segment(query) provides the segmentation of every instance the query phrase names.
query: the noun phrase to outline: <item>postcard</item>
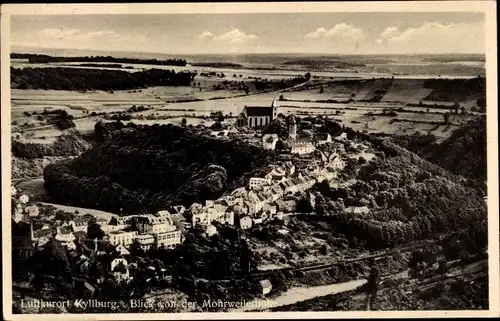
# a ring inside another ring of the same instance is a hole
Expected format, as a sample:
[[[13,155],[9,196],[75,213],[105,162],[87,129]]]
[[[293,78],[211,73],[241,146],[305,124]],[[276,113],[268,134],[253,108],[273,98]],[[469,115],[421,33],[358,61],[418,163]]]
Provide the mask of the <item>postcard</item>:
[[[6,320],[97,319],[101,320],[154,319],[197,319],[499,316],[498,138],[497,61],[495,3],[490,1],[394,2],[107,4],[2,5],[2,127],[3,299]]]

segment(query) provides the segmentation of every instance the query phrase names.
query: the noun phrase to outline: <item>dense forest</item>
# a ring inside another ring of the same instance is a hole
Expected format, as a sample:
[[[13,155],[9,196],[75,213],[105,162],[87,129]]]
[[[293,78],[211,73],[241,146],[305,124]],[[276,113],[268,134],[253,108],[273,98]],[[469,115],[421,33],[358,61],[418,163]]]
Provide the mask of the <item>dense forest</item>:
[[[463,101],[472,96],[480,95],[481,97],[485,97],[486,93],[486,79],[483,77],[476,77],[478,78],[466,79],[426,79],[423,86],[425,88],[434,90],[425,98],[425,100],[436,101]]]
[[[412,135],[393,136],[392,140],[396,143],[417,154],[421,157],[434,163],[454,173],[479,182],[486,182],[487,155],[486,144],[486,116],[481,116],[471,121],[464,126],[454,131],[449,138],[440,143],[436,143],[436,137],[431,134],[424,134],[416,133]]]
[[[125,63],[136,64],[157,65],[180,66],[186,66],[187,63],[186,60],[180,59],[169,59],[165,60],[149,59],[127,58],[117,58],[110,56],[100,56],[68,57],[56,57],[47,55],[39,54],[15,53],[11,53],[11,59],[28,59],[29,63],[45,63],[68,62],[88,62],[115,63]]]
[[[173,70],[152,69],[135,72],[129,72],[121,70],[108,70],[76,68],[11,68],[11,87],[19,89],[42,89],[65,90],[76,90],[80,91],[93,90],[113,91],[114,90],[127,90],[152,86],[189,86],[195,74],[182,72],[177,73]]]
[[[385,139],[380,139],[375,148],[384,154],[375,161],[371,161],[363,165],[357,171],[355,165],[349,164],[347,170],[352,172],[358,182],[348,188],[332,188],[325,184],[317,184],[315,188],[319,193],[316,203],[316,213],[324,215],[324,220],[333,221],[338,233],[343,234],[354,245],[375,249],[385,248],[418,240],[431,238],[469,227],[472,223],[486,221],[486,205],[477,190],[464,186],[463,179],[448,172],[440,167],[422,159],[413,153]],[[344,208],[350,206],[363,206],[368,205],[372,210],[370,214],[357,216],[345,213]]]
[[[48,165],[44,171],[45,186],[51,198],[57,202],[127,214],[134,214],[146,211],[156,211],[172,204],[181,204],[188,205],[208,199],[215,199],[228,189],[243,185],[253,171],[260,171],[268,165],[274,157],[274,153],[251,146],[239,140],[226,141],[212,138],[200,129],[170,125],[138,126],[127,130],[117,131],[111,137],[74,160]]]

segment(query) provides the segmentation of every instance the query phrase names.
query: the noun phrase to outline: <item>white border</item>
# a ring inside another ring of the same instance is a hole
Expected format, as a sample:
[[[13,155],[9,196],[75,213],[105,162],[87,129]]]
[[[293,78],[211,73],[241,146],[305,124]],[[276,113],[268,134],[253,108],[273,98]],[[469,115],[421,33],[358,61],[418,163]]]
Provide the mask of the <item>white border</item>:
[[[492,1],[416,1],[412,2],[395,1],[391,2],[349,2],[320,3],[316,2],[304,3],[236,3],[122,4],[66,4],[20,5],[9,4],[1,6],[1,100],[2,106],[1,110],[2,182],[2,210],[3,215],[2,234],[3,244],[11,244],[10,235],[11,226],[9,193],[11,172],[10,139],[10,83],[9,79],[10,59],[10,15],[57,15],[80,14],[174,14],[201,13],[205,14],[244,13],[342,12],[485,12],[486,40],[487,113],[488,186],[489,276],[489,289],[490,311],[395,311],[353,312],[285,312],[263,313],[258,312],[232,313],[205,313],[139,314],[78,314],[12,315],[12,307],[11,252],[8,245],[3,247],[3,308],[6,320],[19,320],[24,319],[79,320],[84,319],[119,320],[152,319],[158,320],[189,319],[264,319],[287,318],[293,319],[310,318],[367,318],[382,317],[391,318],[402,317],[406,318],[425,317],[474,317],[499,316],[500,297],[499,292],[499,239],[498,182],[498,167],[497,80],[496,3]]]

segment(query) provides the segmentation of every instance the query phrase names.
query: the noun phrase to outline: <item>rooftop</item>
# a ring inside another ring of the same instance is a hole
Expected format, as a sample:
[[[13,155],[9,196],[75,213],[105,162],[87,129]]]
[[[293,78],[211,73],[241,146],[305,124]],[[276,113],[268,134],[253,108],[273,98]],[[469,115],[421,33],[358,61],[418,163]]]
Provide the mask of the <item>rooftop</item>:
[[[268,116],[272,118],[274,109],[272,106],[267,107],[261,106],[245,106],[245,111],[247,116]]]

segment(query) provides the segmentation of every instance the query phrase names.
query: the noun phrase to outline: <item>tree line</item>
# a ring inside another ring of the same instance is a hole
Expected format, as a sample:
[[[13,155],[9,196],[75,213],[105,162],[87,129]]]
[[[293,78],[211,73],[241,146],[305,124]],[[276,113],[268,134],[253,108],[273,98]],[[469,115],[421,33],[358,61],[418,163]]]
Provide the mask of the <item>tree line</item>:
[[[15,68],[11,67],[11,88],[26,89],[76,90],[80,91],[95,90],[109,91],[118,90],[127,90],[141,88],[145,88],[149,86],[189,86],[194,77],[193,73],[181,72],[176,73],[174,70],[150,69],[136,72],[129,72],[121,70],[108,70],[76,68]]]
[[[100,62],[104,63],[108,62],[113,63],[124,63],[135,64],[156,65],[181,66],[186,66],[187,60],[174,58],[174,59],[159,60],[155,59],[126,58],[117,58],[110,56],[91,56],[69,57],[57,57],[41,54],[15,53],[11,53],[11,59],[28,59],[29,63],[46,63],[69,62]]]

